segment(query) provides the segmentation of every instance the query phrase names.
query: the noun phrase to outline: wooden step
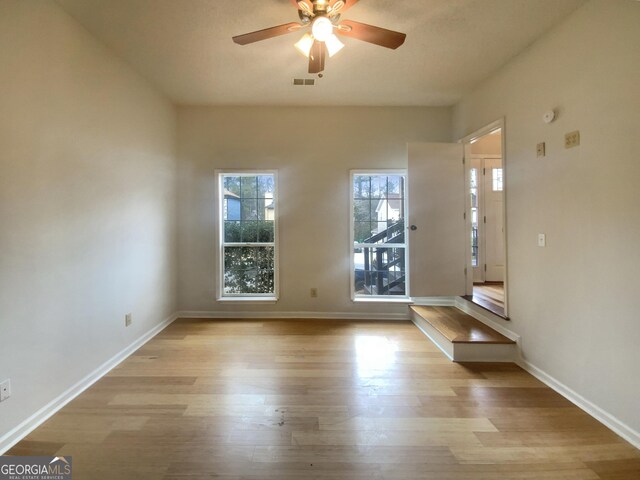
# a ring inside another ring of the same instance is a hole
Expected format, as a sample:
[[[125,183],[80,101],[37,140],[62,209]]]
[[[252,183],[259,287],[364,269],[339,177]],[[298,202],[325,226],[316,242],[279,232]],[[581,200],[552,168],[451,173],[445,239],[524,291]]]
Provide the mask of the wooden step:
[[[515,361],[516,342],[455,307],[435,306],[411,306],[412,318],[415,324],[450,358],[454,361]]]

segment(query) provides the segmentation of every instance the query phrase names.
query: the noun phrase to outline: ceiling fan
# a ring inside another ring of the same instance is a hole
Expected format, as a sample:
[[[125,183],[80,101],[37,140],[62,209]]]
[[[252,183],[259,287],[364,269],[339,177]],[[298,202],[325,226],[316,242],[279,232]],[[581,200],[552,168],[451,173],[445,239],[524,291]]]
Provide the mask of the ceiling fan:
[[[300,22],[293,22],[233,37],[233,41],[238,44],[244,45],[295,32],[310,26],[311,32],[305,34],[294,46],[309,59],[309,73],[314,74],[323,72],[327,53],[330,58],[345,46],[334,33],[392,49],[396,49],[404,43],[406,34],[349,20],[340,21],[340,15],[356,4],[359,0],[290,0],[298,11]]]

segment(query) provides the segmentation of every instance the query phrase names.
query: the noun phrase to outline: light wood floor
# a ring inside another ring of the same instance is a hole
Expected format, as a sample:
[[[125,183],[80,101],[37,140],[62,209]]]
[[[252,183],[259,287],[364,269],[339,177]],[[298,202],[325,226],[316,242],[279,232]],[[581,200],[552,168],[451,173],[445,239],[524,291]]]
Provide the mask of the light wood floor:
[[[455,307],[439,306],[411,306],[410,309],[425,320],[443,336],[452,343],[495,344],[515,344],[515,342],[462,311]]]
[[[463,297],[490,311],[497,315],[504,317],[505,315],[504,302],[504,283],[487,283],[483,284],[473,284],[473,295],[468,295]]]
[[[640,452],[559,395],[513,364],[451,364],[410,322],[260,321],[221,321],[179,320],[18,444],[9,454],[24,455],[73,455],[74,480],[177,479],[269,480],[348,479],[376,480],[391,479],[501,479],[640,479]]]

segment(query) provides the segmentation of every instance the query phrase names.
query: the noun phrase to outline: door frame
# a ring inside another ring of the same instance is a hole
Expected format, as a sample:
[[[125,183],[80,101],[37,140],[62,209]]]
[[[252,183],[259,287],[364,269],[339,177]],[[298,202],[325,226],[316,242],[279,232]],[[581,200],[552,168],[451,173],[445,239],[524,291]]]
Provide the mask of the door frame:
[[[508,200],[508,189],[507,185],[508,173],[508,168],[506,144],[506,125],[505,118],[502,117],[494,121],[458,140],[464,147],[464,158],[465,168],[464,172],[465,182],[465,211],[466,219],[465,224],[466,246],[466,295],[473,295],[473,273],[471,261],[471,250],[470,246],[471,230],[471,216],[468,185],[470,184],[471,155],[471,143],[476,140],[498,129],[501,129],[501,149],[504,189],[503,207],[502,216],[504,229],[503,238],[505,253],[504,282],[504,308],[505,316],[508,320],[508,280],[509,276],[508,261],[508,226],[506,213]]]

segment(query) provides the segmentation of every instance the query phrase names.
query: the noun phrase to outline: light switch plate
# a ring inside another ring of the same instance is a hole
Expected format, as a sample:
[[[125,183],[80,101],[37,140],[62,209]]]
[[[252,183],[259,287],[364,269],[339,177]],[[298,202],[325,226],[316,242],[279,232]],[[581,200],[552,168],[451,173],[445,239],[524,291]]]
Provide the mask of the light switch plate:
[[[4,401],[10,397],[11,395],[11,386],[10,379],[8,379],[0,383],[0,402]]]
[[[541,233],[539,234],[538,235],[538,246],[541,247],[546,247],[546,234],[542,233]]]

